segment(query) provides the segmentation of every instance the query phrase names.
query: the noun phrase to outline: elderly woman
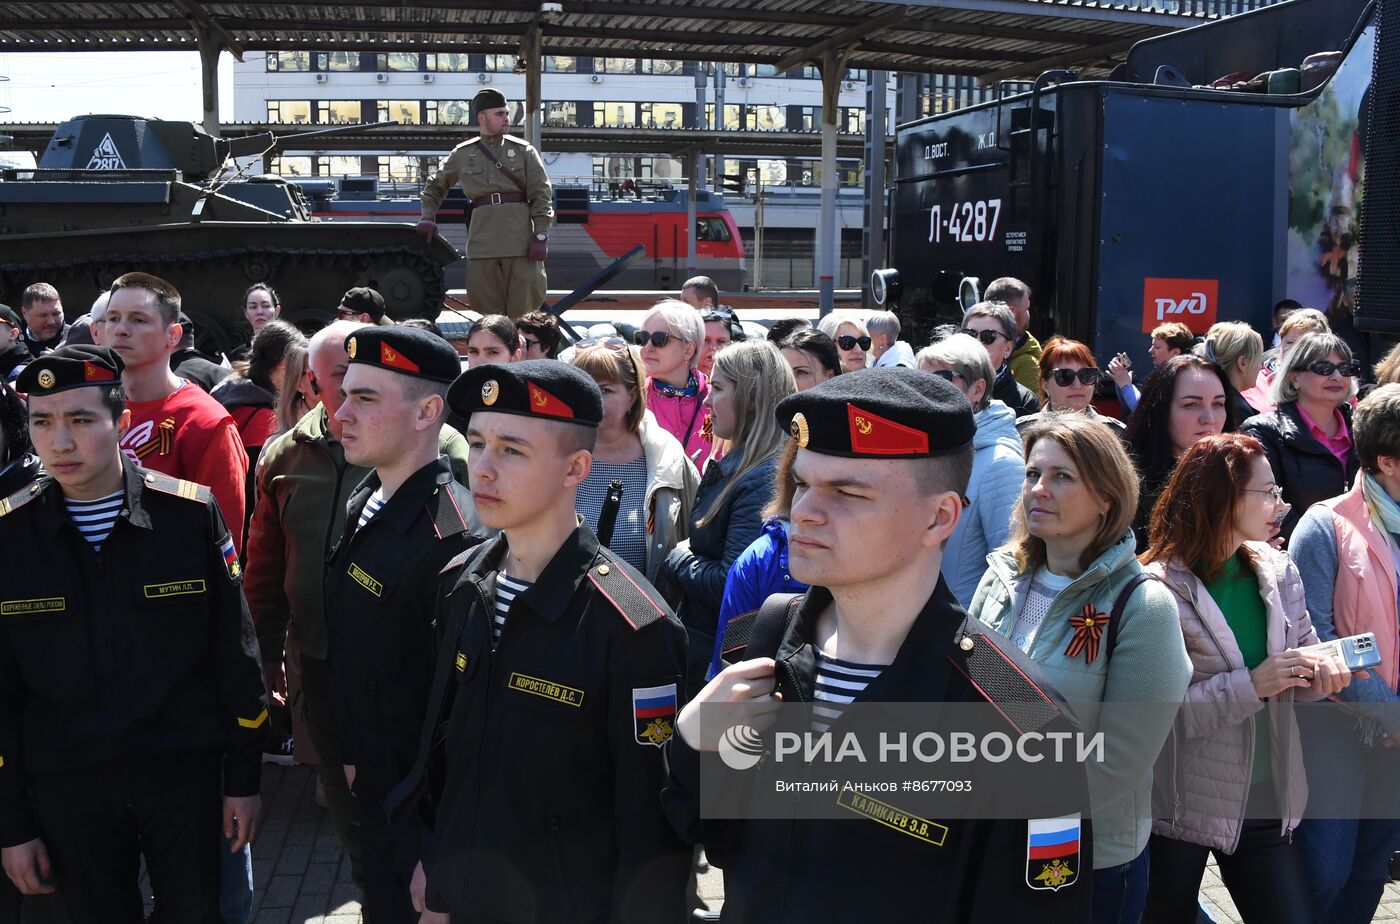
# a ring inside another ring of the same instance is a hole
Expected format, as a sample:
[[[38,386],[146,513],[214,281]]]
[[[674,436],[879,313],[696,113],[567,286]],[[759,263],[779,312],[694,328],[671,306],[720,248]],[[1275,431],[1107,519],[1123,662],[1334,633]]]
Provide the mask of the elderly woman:
[[[698,311],[682,301],[667,299],[658,303],[645,314],[635,336],[647,374],[647,406],[661,426],[681,443],[688,459],[702,472],[713,451],[710,417],[704,406],[709,393],[709,380],[697,365],[704,338],[704,326]]]
[[[1278,367],[1282,365],[1288,353],[1301,337],[1314,333],[1330,333],[1331,329],[1326,317],[1323,313],[1314,309],[1297,309],[1288,314],[1278,329],[1277,346],[1263,355],[1261,368],[1254,384],[1241,393],[1246,401],[1260,413],[1267,413],[1276,409],[1276,404],[1270,396],[1273,383],[1276,377]]]
[[[1103,376],[1089,347],[1081,342],[1056,336],[1052,338],[1044,345],[1040,363],[1042,392],[1044,399],[1042,410],[1035,414],[1020,417],[1017,422],[1018,429],[1023,433],[1049,415],[1058,412],[1075,412],[1103,423],[1119,435],[1125,428],[1123,421],[1097,413],[1091,404],[1096,386]]]
[[[867,361],[868,366],[875,368],[899,366],[914,368],[916,360],[913,351],[909,344],[899,339],[901,324],[897,315],[891,311],[875,311],[865,320],[871,339],[871,348]]]
[[[1146,902],[1153,764],[1171,728],[1173,711],[1164,706],[1179,704],[1188,686],[1190,667],[1171,593],[1157,583],[1142,580],[1130,525],[1138,500],[1137,475],[1115,431],[1081,413],[1052,414],[1024,434],[1026,471],[1008,545],[988,556],[988,567],[968,612],[1007,637],[1035,661],[1072,707],[1087,734],[1104,734],[1104,760],[1087,765],[1093,822],[1094,924],[1136,924]],[[1142,709],[1103,711],[1100,703],[1155,703]]]
[[[1312,504],[1342,495],[1352,485],[1359,466],[1351,432],[1351,398],[1356,394],[1356,377],[1361,371],[1344,339],[1332,333],[1317,333],[1303,336],[1285,355],[1272,383],[1271,396],[1278,409],[1251,417],[1242,424],[1241,431],[1256,437],[1263,443],[1277,481],[1291,510],[1280,527],[1286,543],[1299,519]]]
[[[986,555],[1006,542],[1015,503],[1019,497],[1025,469],[1021,439],[1017,431],[1015,414],[1002,402],[990,398],[995,374],[986,350],[972,337],[957,333],[921,350],[917,356],[918,368],[944,378],[965,394],[974,410],[976,425],[972,474],[967,492],[967,504],[944,550],[942,570],[952,592],[962,606],[968,606],[986,569]]]
[[[820,320],[818,329],[832,339],[837,345],[843,372],[849,372],[868,367],[868,355],[872,345],[872,338],[865,322],[853,315],[838,312],[830,314]]]
[[[678,441],[661,427],[646,409],[646,394],[638,351],[617,337],[599,341],[581,340],[569,362],[587,373],[597,382],[603,395],[603,418],[599,426],[592,467],[578,489],[577,510],[595,531],[611,482],[620,481],[624,488],[609,547],[654,582],[667,555],[689,532],[691,510],[699,484],[699,474],[686,457]]]
[[[1002,402],[1013,411],[1018,418],[1036,413],[1040,408],[1040,401],[1035,394],[1018,382],[1011,368],[1010,361],[1016,347],[1018,330],[1012,310],[1003,303],[985,301],[975,305],[963,314],[961,330],[979,341],[987,353],[995,374],[991,398]]]
[[[1380,385],[1355,408],[1353,434],[1361,472],[1351,491],[1313,506],[1301,518],[1291,538],[1290,554],[1301,573],[1309,616],[1322,641],[1368,632],[1374,633],[1383,659],[1367,678],[1358,678],[1338,696],[1346,708],[1310,711],[1300,717],[1304,738],[1304,759],[1313,796],[1297,837],[1318,921],[1371,921],[1388,878],[1388,860],[1400,847],[1400,821],[1394,811],[1396,783],[1400,776],[1400,652],[1400,624],[1397,620],[1397,569],[1400,546],[1400,384]],[[1363,806],[1379,807],[1370,813]]]

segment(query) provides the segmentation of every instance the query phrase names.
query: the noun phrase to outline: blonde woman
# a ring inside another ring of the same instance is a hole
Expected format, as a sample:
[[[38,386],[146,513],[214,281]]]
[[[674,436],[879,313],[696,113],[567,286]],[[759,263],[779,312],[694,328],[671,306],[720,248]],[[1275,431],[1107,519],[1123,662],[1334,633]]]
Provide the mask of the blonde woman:
[[[1276,409],[1276,403],[1270,394],[1278,366],[1282,366],[1288,352],[1305,335],[1315,333],[1330,333],[1331,329],[1325,315],[1314,309],[1298,309],[1288,315],[1278,330],[1278,345],[1264,354],[1261,368],[1254,386],[1242,393],[1246,401],[1260,413],[1267,413]]]
[[[1264,349],[1262,336],[1245,322],[1218,322],[1211,327],[1197,353],[1203,358],[1216,364],[1225,374],[1236,393],[1232,398],[1235,407],[1237,420],[1242,421],[1263,410],[1254,406],[1242,395],[1257,382],[1262,366]]]
[[[647,405],[660,425],[681,443],[690,459],[702,472],[713,450],[705,404],[709,389],[708,377],[697,368],[704,337],[704,325],[699,312],[684,302],[666,298],[646,313],[635,335],[647,376]]]
[[[871,348],[872,342],[870,333],[864,321],[853,315],[841,313],[831,313],[819,321],[818,329],[836,342],[843,372],[850,372],[867,367],[867,355]]]
[[[788,434],[779,428],[774,411],[779,400],[797,392],[792,372],[777,347],[766,341],[746,341],[726,347],[715,356],[714,374],[706,402],[712,416],[715,439],[723,441],[724,455],[706,469],[693,508],[689,541],[679,544],[668,557],[660,572],[664,582],[674,582],[678,613],[687,627],[689,675],[697,685],[703,680],[712,650],[727,575],[734,560],[760,535],[764,508],[772,497],[776,460]]]

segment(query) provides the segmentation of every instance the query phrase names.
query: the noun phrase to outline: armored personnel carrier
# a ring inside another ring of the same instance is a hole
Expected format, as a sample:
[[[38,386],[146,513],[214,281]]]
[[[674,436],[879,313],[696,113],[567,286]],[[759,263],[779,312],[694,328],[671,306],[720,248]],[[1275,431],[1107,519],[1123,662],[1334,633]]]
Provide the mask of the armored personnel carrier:
[[[459,256],[442,236],[427,245],[408,223],[316,221],[297,187],[274,176],[245,177],[234,170],[235,158],[264,155],[283,140],[337,132],[331,129],[279,137],[267,132],[229,140],[212,136],[195,123],[113,115],[89,115],[61,123],[35,169],[0,169],[0,301],[17,307],[24,287],[41,280],[57,286],[70,317],[84,313],[94,298],[122,273],[139,269],[166,278],[178,288],[203,345],[227,349],[248,336],[240,305],[245,289],[254,282],[270,282],[281,298],[284,318],[308,330],[332,320],[340,295],[351,286],[369,285],[383,294],[391,318],[437,317],[445,293],[444,268]]]

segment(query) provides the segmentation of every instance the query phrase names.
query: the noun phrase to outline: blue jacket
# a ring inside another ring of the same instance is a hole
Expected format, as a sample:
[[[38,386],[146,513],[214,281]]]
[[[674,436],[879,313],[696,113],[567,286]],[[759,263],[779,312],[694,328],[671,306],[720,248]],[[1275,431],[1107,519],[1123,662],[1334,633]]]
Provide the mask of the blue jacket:
[[[774,516],[764,522],[761,534],[735,560],[728,573],[718,619],[715,643],[706,680],[712,678],[721,667],[723,637],[730,619],[757,610],[770,595],[782,593],[802,593],[809,586],[792,578],[788,563],[788,521]]]
[[[942,574],[961,606],[968,607],[987,566],[986,555],[1006,542],[1012,510],[1020,495],[1025,469],[1022,442],[1015,425],[1017,416],[1005,403],[995,400],[977,415],[972,474],[967,493],[969,502],[945,548],[942,561]]]

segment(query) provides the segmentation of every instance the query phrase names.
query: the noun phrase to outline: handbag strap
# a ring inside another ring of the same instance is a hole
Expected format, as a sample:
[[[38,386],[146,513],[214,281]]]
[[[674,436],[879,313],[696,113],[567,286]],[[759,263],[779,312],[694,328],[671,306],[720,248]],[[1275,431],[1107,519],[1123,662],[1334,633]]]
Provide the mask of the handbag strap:
[[[1145,572],[1136,575],[1127,582],[1118,595],[1111,609],[1107,640],[1104,653],[1106,670],[1108,667],[1117,644],[1121,620],[1128,601],[1134,591],[1141,585],[1149,581],[1160,581],[1155,575]]]
[[[487,156],[488,162],[503,176],[509,181],[523,194],[529,195],[525,183],[500,162],[500,158],[496,151],[483,137],[478,137],[479,146]]]

